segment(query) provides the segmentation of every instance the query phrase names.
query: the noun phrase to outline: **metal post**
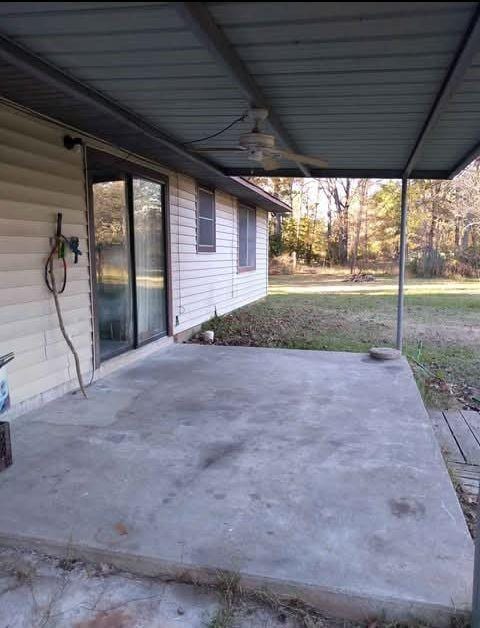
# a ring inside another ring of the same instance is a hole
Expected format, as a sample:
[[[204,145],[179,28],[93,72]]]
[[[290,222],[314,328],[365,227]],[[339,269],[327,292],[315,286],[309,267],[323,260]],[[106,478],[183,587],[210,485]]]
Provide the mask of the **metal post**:
[[[401,210],[400,233],[399,268],[397,311],[396,347],[396,348],[402,352],[403,344],[403,323],[404,301],[404,287],[405,279],[406,257],[407,227],[408,204],[407,200],[408,190],[408,178],[402,178],[401,197]]]

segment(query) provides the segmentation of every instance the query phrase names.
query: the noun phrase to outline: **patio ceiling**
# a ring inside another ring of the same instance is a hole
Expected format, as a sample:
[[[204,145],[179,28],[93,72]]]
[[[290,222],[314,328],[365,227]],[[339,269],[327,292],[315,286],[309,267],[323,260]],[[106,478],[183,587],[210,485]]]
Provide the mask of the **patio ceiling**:
[[[269,122],[279,144],[295,151],[328,159],[328,169],[303,169],[291,162],[284,162],[276,174],[288,175],[447,178],[454,175],[475,156],[480,148],[478,113],[480,102],[480,39],[479,2],[224,2],[216,3],[44,2],[0,3],[0,55],[5,62],[0,69],[3,97],[220,187],[243,190],[240,180],[225,180],[228,175],[266,174],[240,154],[210,153],[208,159],[192,152],[190,141],[218,132],[252,105],[269,108]],[[236,145],[240,133],[249,129],[250,122],[243,122],[202,145]]]

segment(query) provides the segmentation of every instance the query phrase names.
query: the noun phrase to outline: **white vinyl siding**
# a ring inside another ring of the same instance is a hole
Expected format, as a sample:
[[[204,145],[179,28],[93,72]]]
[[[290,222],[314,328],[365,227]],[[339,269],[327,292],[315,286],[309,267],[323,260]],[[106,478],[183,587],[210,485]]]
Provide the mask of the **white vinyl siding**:
[[[68,257],[68,279],[66,291],[60,297],[66,327],[80,355],[82,370],[87,377],[92,368],[93,352],[86,198],[82,154],[64,149],[63,137],[68,131],[59,125],[44,121],[0,104],[0,355],[13,351],[16,357],[8,366],[12,406],[22,409],[49,393],[50,398],[77,386],[74,362],[60,331],[52,297],[44,285],[44,265],[50,249],[50,239],[55,232],[57,212],[62,211],[64,235],[79,237],[82,254],[77,265]],[[215,314],[224,314],[265,296],[267,289],[267,212],[256,208],[256,270],[238,273],[238,200],[223,192],[215,191],[215,251],[204,253],[197,251],[197,182],[189,177],[132,157],[131,159],[168,177],[171,262],[172,315],[174,334],[206,321]],[[109,150],[103,142],[90,140],[92,147]]]
[[[75,380],[74,362],[59,329],[52,296],[45,287],[43,278],[44,264],[50,248],[49,238],[55,233],[57,211],[63,213],[63,232],[68,236],[78,236],[83,254],[75,266],[68,258],[68,279],[66,291],[60,298],[67,329],[80,355],[83,372],[91,371],[92,361],[92,337],[86,215],[84,181],[81,154],[63,148],[63,129],[42,123],[2,106],[0,110],[0,355],[14,350],[15,358],[8,366],[11,400],[13,406],[39,394]]]
[[[173,312],[174,332],[177,333],[209,320],[215,313],[224,314],[265,296],[267,291],[267,212],[257,208],[256,257],[256,270],[238,273],[238,204],[234,197],[217,190],[215,194],[216,220],[216,251],[205,255],[196,251],[196,185],[194,180],[186,176],[173,174],[170,179],[170,217],[173,287]]]

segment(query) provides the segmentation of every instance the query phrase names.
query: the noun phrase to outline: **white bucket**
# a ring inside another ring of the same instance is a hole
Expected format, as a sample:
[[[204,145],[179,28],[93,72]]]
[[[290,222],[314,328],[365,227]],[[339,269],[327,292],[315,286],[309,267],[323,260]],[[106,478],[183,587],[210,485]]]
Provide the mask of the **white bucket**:
[[[212,330],[208,330],[203,332],[202,337],[203,341],[212,344],[214,341],[214,331]]]

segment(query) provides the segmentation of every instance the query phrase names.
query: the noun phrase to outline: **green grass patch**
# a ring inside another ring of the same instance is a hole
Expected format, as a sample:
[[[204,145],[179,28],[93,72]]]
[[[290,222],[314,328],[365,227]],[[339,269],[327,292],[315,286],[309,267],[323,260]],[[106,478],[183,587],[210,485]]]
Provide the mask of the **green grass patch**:
[[[338,351],[366,352],[373,345],[394,346],[396,315],[396,278],[381,276],[376,281],[358,284],[342,281],[338,274],[313,274],[305,275],[279,276],[271,278],[269,296],[262,301],[240,309],[231,314],[213,319],[203,327],[215,330],[216,344]],[[426,403],[439,407],[446,407],[466,402],[475,406],[474,399],[480,392],[477,388],[480,369],[480,282],[472,280],[458,281],[415,279],[407,282],[405,306],[405,337],[407,353],[423,366],[411,362],[418,384]]]

